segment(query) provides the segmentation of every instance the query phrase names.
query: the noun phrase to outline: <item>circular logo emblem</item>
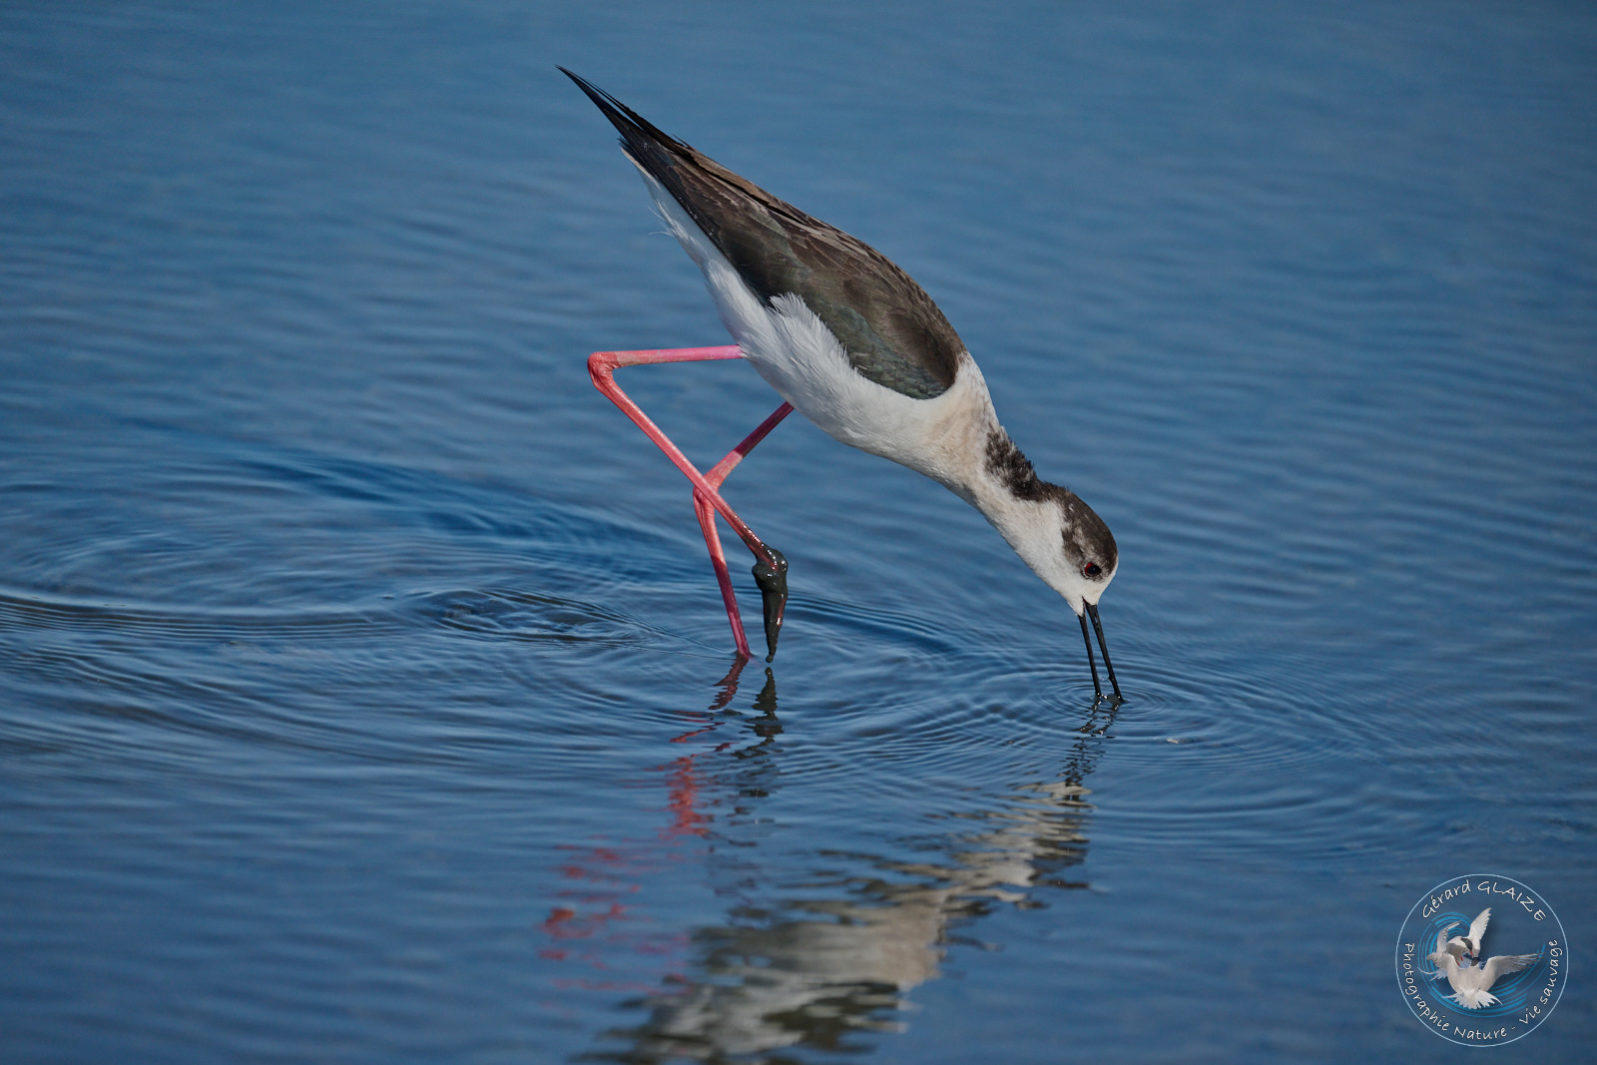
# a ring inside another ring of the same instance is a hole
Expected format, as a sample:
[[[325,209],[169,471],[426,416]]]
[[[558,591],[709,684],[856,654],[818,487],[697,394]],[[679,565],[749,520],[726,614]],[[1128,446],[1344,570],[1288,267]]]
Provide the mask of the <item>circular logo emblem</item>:
[[[1545,1021],[1559,1001],[1567,979],[1568,944],[1558,918],[1544,898],[1516,880],[1498,874],[1471,874],[1442,881],[1417,901],[1400,930],[1396,951],[1396,974],[1401,993],[1412,1014],[1431,1031],[1457,1044],[1474,1046],[1504,1044],[1520,1039]]]

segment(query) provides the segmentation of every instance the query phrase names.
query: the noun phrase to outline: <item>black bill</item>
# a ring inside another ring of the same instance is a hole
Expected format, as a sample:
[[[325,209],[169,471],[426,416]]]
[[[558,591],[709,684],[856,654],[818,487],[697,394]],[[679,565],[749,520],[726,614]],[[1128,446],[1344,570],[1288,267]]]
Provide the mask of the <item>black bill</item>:
[[[1088,631],[1088,616],[1090,615],[1093,631],[1096,635],[1098,646],[1102,653],[1105,666],[1112,689],[1114,698],[1117,702],[1123,699],[1108,652],[1096,604],[1085,604],[1085,613],[1078,615],[1081,627],[1094,686],[1095,699],[1103,698],[1094,652],[1092,638]]]

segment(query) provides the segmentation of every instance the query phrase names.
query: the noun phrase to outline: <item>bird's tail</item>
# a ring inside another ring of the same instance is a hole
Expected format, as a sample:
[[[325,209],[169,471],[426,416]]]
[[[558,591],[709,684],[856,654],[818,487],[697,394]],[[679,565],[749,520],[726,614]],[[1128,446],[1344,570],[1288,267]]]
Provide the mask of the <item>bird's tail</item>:
[[[1477,989],[1465,989],[1450,997],[1454,1001],[1465,1008],[1476,1009],[1496,1005],[1499,999],[1488,991]]]
[[[660,130],[616,98],[582,77],[563,67],[556,67],[572,79],[620,132],[623,150],[641,166],[663,181],[673,164],[671,156],[674,151],[692,151],[687,147]]]

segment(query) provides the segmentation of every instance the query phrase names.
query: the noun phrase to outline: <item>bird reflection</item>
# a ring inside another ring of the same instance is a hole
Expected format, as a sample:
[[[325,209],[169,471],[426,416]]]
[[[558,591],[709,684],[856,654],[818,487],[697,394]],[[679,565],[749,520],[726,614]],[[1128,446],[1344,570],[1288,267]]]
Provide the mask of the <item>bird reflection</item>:
[[[1119,705],[1100,704],[1087,713],[1057,773],[992,798],[985,809],[948,814],[949,830],[922,862],[867,855],[826,855],[827,867],[809,870],[794,890],[790,866],[780,871],[784,889],[776,890],[777,872],[762,868],[757,845],[781,784],[775,678],[768,668],[739,736],[663,766],[675,834],[696,834],[707,840],[711,877],[731,901],[721,922],[692,931],[677,945],[675,963],[646,992],[630,983],[624,1006],[645,1016],[639,1024],[603,1032],[596,1047],[575,1060],[641,1063],[683,1060],[767,1060],[798,1048],[835,1052],[863,1049],[875,1033],[903,1027],[905,992],[938,976],[945,953],[984,914],[998,906],[1040,907],[1039,888],[1086,888],[1064,875],[1085,857],[1086,786]],[[733,722],[719,715],[736,702],[744,663],[740,662],[720,683],[706,715],[686,735],[699,740]],[[696,803],[712,792],[721,799],[712,820]]]

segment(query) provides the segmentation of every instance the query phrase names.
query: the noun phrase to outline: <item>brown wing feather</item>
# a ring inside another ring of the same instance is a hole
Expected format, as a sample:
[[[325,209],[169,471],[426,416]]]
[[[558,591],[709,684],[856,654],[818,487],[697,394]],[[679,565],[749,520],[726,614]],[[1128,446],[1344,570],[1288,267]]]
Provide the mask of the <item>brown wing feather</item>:
[[[657,128],[621,102],[570,71],[562,68],[617,127],[626,153],[665,187],[756,293],[767,301],[787,293],[798,294],[837,337],[857,373],[878,384],[918,399],[939,395],[953,384],[964,345],[939,308],[911,277],[880,253],[858,239],[793,207]]]

